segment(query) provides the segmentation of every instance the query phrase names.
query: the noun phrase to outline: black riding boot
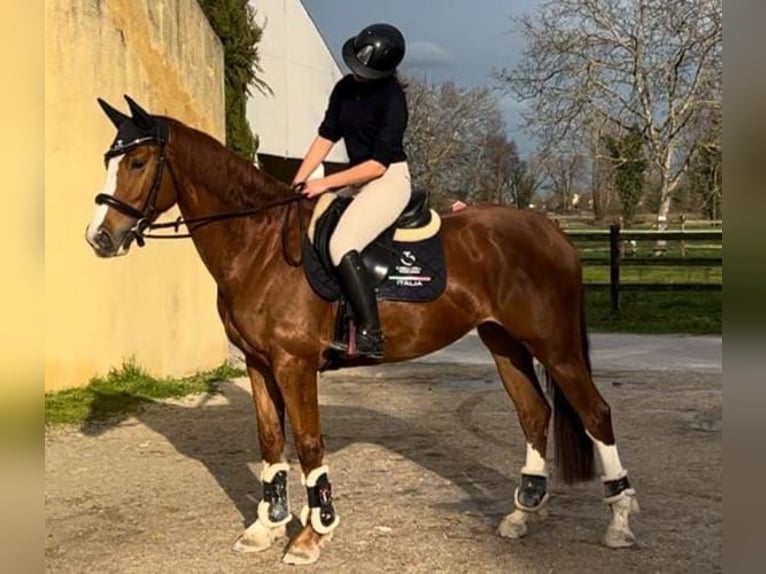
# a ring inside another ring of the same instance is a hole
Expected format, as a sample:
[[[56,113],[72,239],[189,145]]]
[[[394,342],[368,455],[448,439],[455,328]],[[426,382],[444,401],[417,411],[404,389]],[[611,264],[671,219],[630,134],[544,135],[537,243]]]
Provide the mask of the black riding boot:
[[[344,292],[353,310],[357,328],[356,339],[357,351],[359,355],[374,358],[383,358],[383,339],[380,327],[376,297],[374,288],[370,283],[360,255],[357,251],[353,250],[344,255],[337,267],[338,275]],[[330,346],[337,349],[342,349],[345,345],[335,342]]]

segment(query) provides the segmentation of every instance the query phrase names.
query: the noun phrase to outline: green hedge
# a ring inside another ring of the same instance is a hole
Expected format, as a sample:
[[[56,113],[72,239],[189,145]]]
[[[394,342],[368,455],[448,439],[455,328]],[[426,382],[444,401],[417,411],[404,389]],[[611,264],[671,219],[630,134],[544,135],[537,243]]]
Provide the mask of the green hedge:
[[[246,117],[246,104],[252,86],[262,92],[271,92],[265,82],[257,77],[256,72],[262,72],[258,47],[263,31],[255,22],[255,12],[246,0],[199,0],[199,3],[224,47],[225,73],[226,141],[226,145],[235,152],[250,161],[254,160],[258,144],[257,136],[253,134]]]

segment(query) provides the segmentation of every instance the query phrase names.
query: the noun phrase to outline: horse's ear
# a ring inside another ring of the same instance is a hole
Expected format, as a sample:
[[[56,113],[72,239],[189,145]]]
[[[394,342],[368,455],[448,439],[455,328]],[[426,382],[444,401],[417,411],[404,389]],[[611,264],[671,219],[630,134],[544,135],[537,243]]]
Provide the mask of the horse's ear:
[[[128,104],[134,121],[139,125],[145,128],[149,128],[154,127],[156,123],[153,117],[131,98],[127,95],[123,95]]]
[[[118,130],[120,126],[126,119],[129,119],[129,117],[113,107],[101,98],[97,98],[97,100],[102,109],[114,125]]]

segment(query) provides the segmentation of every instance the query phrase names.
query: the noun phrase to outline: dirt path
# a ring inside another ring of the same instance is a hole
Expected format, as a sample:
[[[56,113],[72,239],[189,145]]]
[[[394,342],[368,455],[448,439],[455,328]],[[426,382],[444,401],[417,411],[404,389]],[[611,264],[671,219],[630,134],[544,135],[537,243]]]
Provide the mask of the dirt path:
[[[410,364],[324,376],[321,385],[323,428],[341,523],[333,542],[324,548],[319,564],[305,568],[312,572],[695,572],[722,571],[721,375],[665,372],[597,373],[597,384],[612,406],[621,454],[637,490],[642,511],[632,522],[641,547],[614,552],[598,544],[609,519],[598,481],[570,488],[554,481],[548,521],[536,524],[521,542],[496,537],[494,529],[511,507],[511,499],[523,461],[524,441],[515,415],[491,365]],[[238,555],[229,549],[245,524],[251,523],[260,491],[254,419],[246,380],[223,384],[223,396],[197,397],[154,405],[138,416],[108,426],[51,430],[46,437],[46,571],[51,572],[271,572],[292,569],[280,563],[281,545],[257,555]],[[293,512],[299,511],[305,497],[296,470],[291,477]]]

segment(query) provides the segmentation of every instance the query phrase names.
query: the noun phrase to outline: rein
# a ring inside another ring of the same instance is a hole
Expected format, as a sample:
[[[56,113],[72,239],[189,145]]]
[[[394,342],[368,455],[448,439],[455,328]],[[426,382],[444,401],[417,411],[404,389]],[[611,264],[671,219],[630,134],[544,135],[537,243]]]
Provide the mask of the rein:
[[[144,237],[156,239],[175,239],[188,238],[192,237],[191,232],[205,225],[216,222],[239,217],[245,217],[262,213],[274,208],[295,203],[304,198],[300,195],[294,196],[282,199],[257,208],[251,208],[233,212],[229,212],[196,218],[190,219],[185,219],[181,216],[172,222],[154,223],[148,225],[147,229],[152,230],[172,228],[177,233],[181,225],[185,225],[190,231],[190,233],[170,235],[143,234]],[[287,209],[285,220],[287,222],[291,209]],[[301,227],[303,227],[303,223],[301,219]]]
[[[230,212],[186,220],[179,216],[175,221],[149,224],[146,229],[151,230],[171,228],[177,233],[173,235],[141,233],[142,237],[156,239],[179,239],[192,237],[192,232],[197,229],[208,224],[220,221],[259,214],[280,206],[288,206],[286,210],[281,233],[283,256],[288,264],[293,267],[300,267],[303,262],[301,254],[297,259],[291,256],[287,247],[290,215],[292,211],[292,205],[302,200],[303,196],[297,193],[297,195],[282,199],[257,208],[252,208],[234,212]],[[302,238],[305,231],[305,224],[299,209],[297,212],[300,234]],[[180,225],[184,225],[189,229],[189,233],[178,234]],[[143,241],[138,244],[143,247]]]

